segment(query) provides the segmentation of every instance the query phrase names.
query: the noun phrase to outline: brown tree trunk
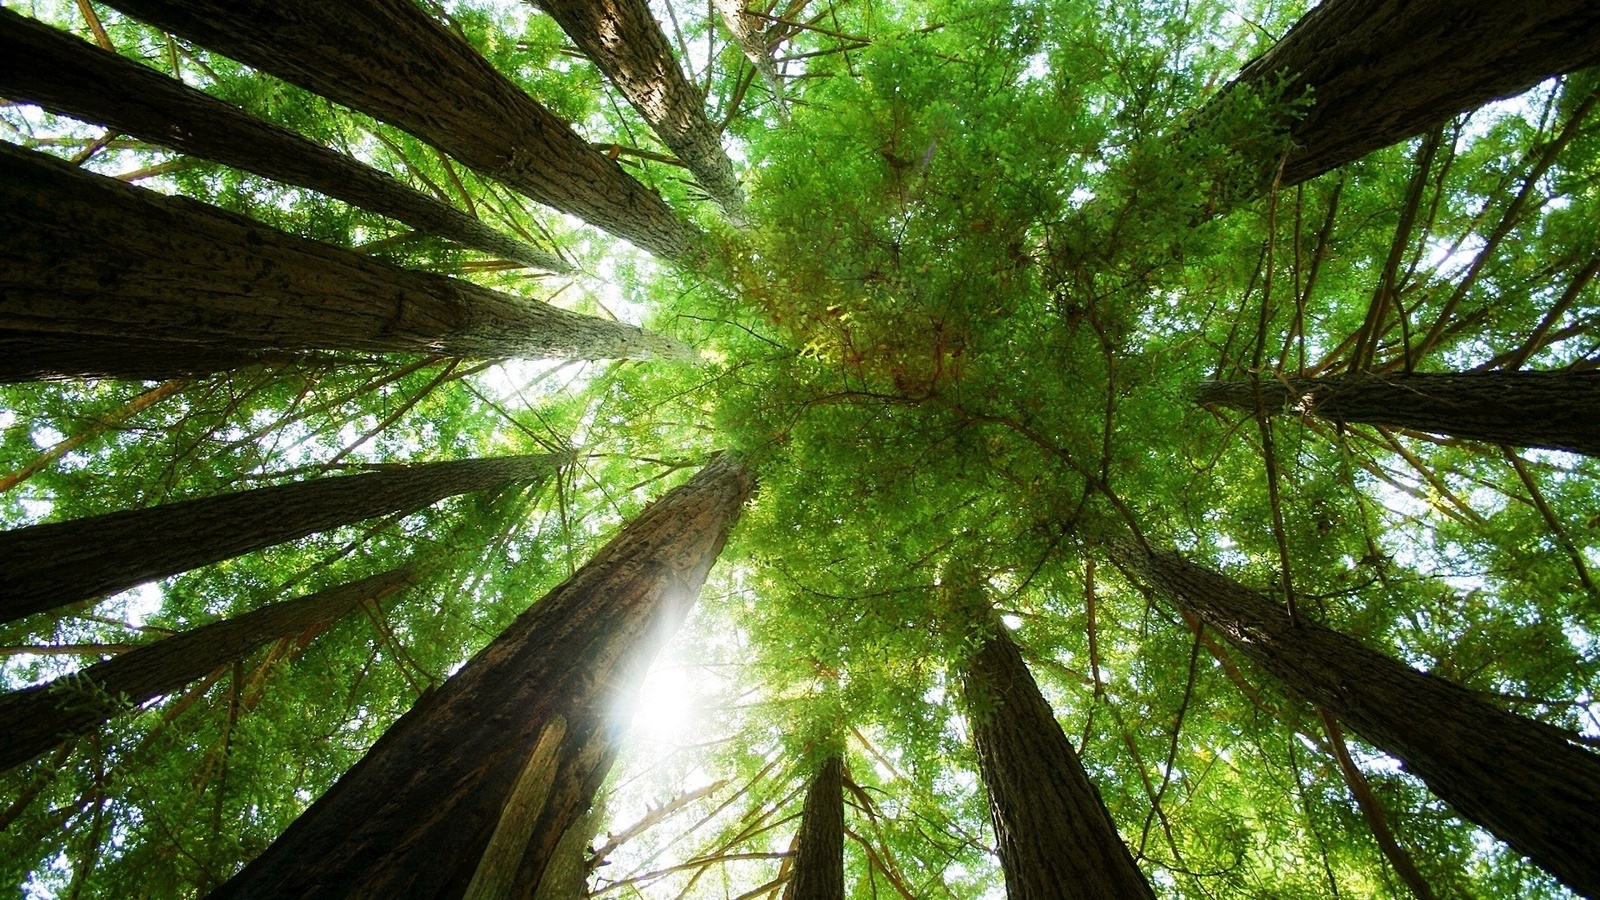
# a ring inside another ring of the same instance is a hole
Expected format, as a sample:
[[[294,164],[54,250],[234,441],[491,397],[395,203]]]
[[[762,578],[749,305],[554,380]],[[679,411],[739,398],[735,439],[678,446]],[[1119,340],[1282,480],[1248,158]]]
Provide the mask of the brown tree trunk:
[[[98,378],[140,381],[160,381],[238,370],[255,365],[287,365],[304,362],[349,365],[364,361],[360,357],[284,350],[259,350],[173,341],[103,338],[0,330],[0,383]],[[366,361],[380,360],[376,355]]]
[[[785,900],[844,900],[843,844],[844,838],[843,793],[843,762],[841,754],[833,754],[828,756],[813,777],[805,798],[791,876],[783,896]]]
[[[1395,757],[1462,816],[1480,825],[1584,896],[1600,895],[1600,755],[1572,744],[1557,731],[1493,707],[1457,685],[1417,671],[1321,625],[1303,620],[1294,623],[1278,603],[1166,550],[1147,553],[1128,542],[1112,545],[1119,563],[1169,596],[1178,607],[1196,616],[1293,691],[1337,717],[1374,746]]]
[[[576,574],[536,603],[439,689],[425,696],[378,740],[370,751],[258,858],[211,896],[215,900],[264,897],[460,898],[471,884],[476,896],[490,896],[488,885],[519,899],[533,897],[557,842],[587,809],[613,760],[629,715],[624,707],[660,647],[682,623],[753,486],[752,475],[737,461],[723,456],[642,512]],[[488,849],[503,868],[479,867]]]
[[[664,257],[677,257],[687,250],[693,233],[661,200],[495,69],[464,40],[441,26],[411,0],[114,0],[113,7],[318,94],[406,130],[485,175],[500,180],[533,199],[572,214]]]
[[[121,712],[178,689],[276,639],[296,635],[336,621],[366,601],[377,601],[402,589],[415,580],[415,572],[407,566],[259,609],[158,641],[54,681],[0,696],[0,772],[28,761],[68,737],[87,731]]]
[[[464,212],[411,189],[393,178],[290,131],[255,118],[233,106],[139,64],[16,13],[0,9],[0,97],[39,104],[47,110],[102,125],[129,136],[322,193],[397,220],[421,231],[543,270],[568,273],[573,268],[555,255],[503,235]]]
[[[1132,859],[1096,789],[1005,629],[999,627],[971,660],[964,675],[965,706],[988,798],[1009,900],[1108,900],[1112,898],[1154,897],[1150,887]]]
[[[1408,375],[1355,374],[1321,378],[1261,377],[1259,398],[1269,414],[1300,413],[1340,423],[1351,422],[1396,427],[1478,441],[1600,455],[1600,372],[1534,371],[1460,373],[1416,373]],[[1250,381],[1202,383],[1192,391],[1197,403],[1254,411],[1257,407],[1256,386]]]
[[[428,463],[371,473],[315,479],[0,532],[0,622],[74,602],[97,597],[290,540],[383,515],[408,514],[452,495],[491,490],[548,476],[560,461],[556,456],[534,455]]]
[[[720,140],[720,130],[707,120],[700,93],[683,74],[646,0],[538,0],[537,6],[553,17],[579,48],[618,87],[666,146],[685,164],[706,190],[735,221],[743,219],[744,195]]]
[[[45,154],[0,144],[0,334],[39,334],[44,341],[98,339],[110,345],[127,340],[184,343],[211,357],[218,351],[347,350],[430,353],[483,357],[641,358],[686,355],[683,345],[630,326],[574,313],[438,275],[408,271],[349,251],[282,233],[245,218],[183,198],[169,197],[79,170]],[[127,356],[108,346],[107,371]]]

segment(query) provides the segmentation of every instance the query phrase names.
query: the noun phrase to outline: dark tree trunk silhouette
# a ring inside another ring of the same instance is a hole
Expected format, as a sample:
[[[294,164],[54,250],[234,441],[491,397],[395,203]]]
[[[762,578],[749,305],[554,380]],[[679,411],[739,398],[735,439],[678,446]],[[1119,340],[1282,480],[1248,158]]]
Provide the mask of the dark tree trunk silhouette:
[[[840,754],[830,754],[813,776],[803,806],[797,849],[793,861],[791,877],[783,895],[784,900],[844,900],[843,844],[844,838],[843,794],[843,760]]]
[[[743,465],[725,455],[646,509],[572,577],[541,599],[440,688],[426,695],[264,853],[211,896],[216,900],[263,897],[420,898],[473,896],[531,897],[559,840],[589,807],[614,758],[629,715],[618,707],[632,694],[658,650],[683,621],[754,484]]]
[[[122,711],[178,689],[276,639],[292,636],[332,623],[367,601],[377,601],[402,589],[415,580],[415,572],[408,566],[282,602],[185,632],[133,650],[54,681],[0,696],[0,772],[25,762],[45,752],[65,738],[87,731]]]
[[[328,364],[354,364],[362,358],[322,353],[275,350],[254,350],[171,341],[85,337],[0,330],[0,383],[101,378],[141,381],[159,381],[238,370],[255,365],[284,365],[318,361]]]
[[[69,603],[94,598],[287,541],[383,515],[408,514],[452,495],[491,490],[548,476],[560,462],[559,456],[533,455],[428,463],[350,476],[327,477],[0,532],[0,621],[8,621]]]
[[[131,0],[114,0],[113,7],[411,133],[485,175],[502,181],[535,200],[588,221],[661,256],[676,257],[687,251],[693,232],[655,195],[499,72],[462,38],[440,25],[409,0]]]
[[[1457,685],[1418,671],[1314,622],[1291,620],[1281,605],[1224,576],[1165,551],[1146,552],[1127,542],[1111,545],[1117,562],[1170,597],[1178,607],[1197,617],[1294,692],[1327,711],[1379,749],[1397,758],[1462,816],[1477,823],[1584,896],[1600,895],[1600,755],[1572,744],[1556,730],[1493,707]]]
[[[553,254],[505,236],[463,212],[412,189],[393,178],[290,131],[257,119],[237,108],[142,65],[16,13],[0,9],[0,96],[38,104],[48,110],[115,129],[119,133],[319,192],[397,220],[419,230],[546,271],[571,272],[573,267]]]
[[[1264,376],[1259,380],[1260,401],[1269,414],[1305,414],[1340,423],[1352,422],[1396,427],[1472,440],[1600,455],[1600,371],[1486,371],[1465,373],[1359,374],[1314,378]],[[1257,404],[1257,386],[1249,381],[1203,383],[1194,387],[1193,396],[1201,404],[1255,411]]]
[[[431,353],[484,357],[642,358],[685,355],[681,344],[621,323],[581,315],[438,275],[408,271],[343,249],[293,236],[192,200],[165,196],[83,171],[40,153],[0,144],[0,336],[39,334],[42,340],[101,341],[108,345],[104,369],[111,373],[126,356],[113,345],[124,340],[193,343],[200,354],[215,357],[218,351],[344,350]],[[63,369],[83,369],[82,357]]]

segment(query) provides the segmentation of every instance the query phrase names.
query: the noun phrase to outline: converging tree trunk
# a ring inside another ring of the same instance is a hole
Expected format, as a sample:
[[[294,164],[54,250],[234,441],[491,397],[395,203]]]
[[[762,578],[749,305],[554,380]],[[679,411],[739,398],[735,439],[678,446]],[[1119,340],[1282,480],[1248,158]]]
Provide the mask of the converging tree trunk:
[[[397,220],[413,228],[546,271],[571,273],[572,267],[557,256],[501,234],[467,214],[412,189],[393,178],[290,131],[255,118],[237,108],[142,65],[16,13],[0,9],[0,97],[35,103],[50,111],[108,127],[129,136],[319,192]]]
[[[0,329],[0,383],[98,378],[144,381],[159,381],[238,370],[259,364],[276,366],[318,361],[333,364],[352,364],[362,359],[343,355],[283,350],[256,350],[181,342],[126,338],[114,341],[103,337],[82,337]]]
[[[435,274],[408,271],[343,249],[293,236],[192,200],[165,196],[80,170],[40,153],[0,144],[0,335],[39,334],[43,340],[99,341],[106,345],[105,371],[112,374],[125,355],[115,345],[124,340],[189,344],[212,359],[219,351],[344,350],[430,353],[482,357],[644,358],[687,355],[683,345],[618,322],[588,317]],[[13,379],[37,370],[37,363],[20,367],[0,360],[0,370]],[[68,369],[82,369],[89,360],[79,358]]]
[[[1281,605],[1221,575],[1165,551],[1146,552],[1131,543],[1115,543],[1111,551],[1120,564],[1169,596],[1178,607],[1196,616],[1293,691],[1337,717],[1377,748],[1395,757],[1466,818],[1477,823],[1584,896],[1600,895],[1600,755],[1570,743],[1558,731],[1492,707],[1457,685],[1417,671],[1321,625],[1302,619],[1292,622]]]
[[[844,838],[843,795],[843,760],[840,754],[830,754],[813,776],[803,806],[797,849],[793,861],[791,877],[783,895],[784,900],[844,900],[843,844]]]
[[[383,515],[412,513],[449,496],[491,490],[548,477],[563,458],[550,455],[531,455],[428,463],[356,475],[321,478],[0,532],[0,622],[78,601],[90,599],[308,535]]]
[[[1600,455],[1600,371],[1486,371],[1463,373],[1417,373],[1406,375],[1351,374],[1317,378],[1265,376],[1259,380],[1260,401],[1269,414],[1299,413],[1341,423],[1350,422],[1390,426],[1472,440]],[[1249,381],[1201,383],[1192,390],[1199,404],[1253,411],[1257,408],[1257,386]]]
[[[338,620],[365,602],[380,600],[413,583],[417,574],[407,566],[282,602],[189,631],[128,652],[53,681],[0,696],[0,772],[28,761],[66,738],[89,730],[120,712],[176,690],[276,639],[297,635]]]
[[[687,251],[693,232],[655,195],[499,72],[464,40],[439,24],[412,0],[152,0],[113,0],[115,8],[409,132],[487,176],[502,181],[535,200],[588,221],[661,256],[676,257]]]
[[[441,687],[424,697],[379,739],[370,751],[258,858],[211,896],[215,900],[267,897],[416,898],[532,898],[558,841],[587,809],[613,760],[631,712],[625,707],[658,650],[682,623],[754,484],[749,471],[725,455],[642,512],[576,574],[533,605]]]

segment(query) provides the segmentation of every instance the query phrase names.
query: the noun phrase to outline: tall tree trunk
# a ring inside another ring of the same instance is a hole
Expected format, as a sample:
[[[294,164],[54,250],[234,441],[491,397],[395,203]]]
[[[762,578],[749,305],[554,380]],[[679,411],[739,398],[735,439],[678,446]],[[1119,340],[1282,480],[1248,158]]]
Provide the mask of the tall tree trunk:
[[[287,541],[383,515],[408,514],[452,495],[491,490],[548,476],[561,460],[557,456],[533,455],[429,463],[350,476],[327,477],[0,532],[0,621],[9,621],[37,612],[114,592]]]
[[[1127,542],[1111,545],[1118,562],[1169,596],[1178,607],[1196,616],[1293,691],[1337,717],[1374,746],[1395,757],[1466,818],[1477,823],[1584,896],[1600,894],[1600,755],[1572,744],[1557,731],[1493,707],[1457,685],[1417,671],[1321,625],[1302,619],[1293,623],[1280,605],[1232,580],[1165,551],[1146,552]]]
[[[439,689],[425,696],[378,741],[370,751],[258,858],[211,896],[215,900],[262,897],[425,898],[461,897],[471,884],[473,896],[533,897],[557,842],[587,809],[613,760],[630,714],[624,708],[657,651],[682,623],[754,484],[743,465],[724,455],[645,510],[573,576],[536,603]]]
[[[785,900],[844,900],[843,842],[844,838],[843,793],[843,758],[836,753],[828,756],[814,775],[808,788],[803,807],[796,854],[793,859],[792,874],[783,896]]]
[[[554,255],[504,235],[459,210],[409,188],[393,178],[290,131],[255,118],[233,106],[142,65],[16,13],[0,9],[0,96],[38,104],[48,110],[108,127],[120,133],[284,182],[313,190],[403,222],[416,229],[546,271],[572,272],[572,266]]]
[[[689,82],[675,60],[669,44],[645,0],[538,0],[537,6],[553,17],[579,48],[617,86],[667,147],[685,164],[711,196],[737,221],[743,220],[744,194],[721,143],[720,130],[707,119],[699,90]]]
[[[712,0],[712,4],[717,10],[734,41],[748,61],[761,76],[771,92],[780,115],[786,117],[787,113],[783,80],[772,57],[772,51],[765,39],[765,30],[761,19],[746,9],[746,0]]]
[[[70,736],[83,733],[122,711],[178,689],[276,639],[297,635],[338,620],[364,602],[379,600],[408,586],[417,577],[411,566],[404,567],[275,604],[158,641],[51,682],[0,696],[0,772],[28,761]]]
[[[676,257],[687,251],[693,233],[661,200],[505,77],[461,38],[441,26],[410,0],[114,0],[113,7],[409,132],[487,176],[498,179],[536,200],[588,221],[663,257]]]
[[[100,378],[139,381],[159,381],[233,371],[256,365],[287,365],[304,362],[347,365],[363,361],[360,357],[288,350],[261,350],[173,341],[84,337],[0,329],[0,383]]]
[[[1538,371],[1488,371],[1461,373],[1417,373],[1406,375],[1351,374],[1319,378],[1261,377],[1260,400],[1269,414],[1305,414],[1336,422],[1351,422],[1398,427],[1472,440],[1600,455],[1600,372]],[[1197,403],[1254,411],[1257,407],[1257,387],[1250,381],[1201,383],[1192,392]]]
[[[1108,898],[1153,897],[1150,887],[1132,859],[1096,789],[1005,629],[997,628],[969,663],[963,679],[968,718],[989,803],[1009,900],[1104,900]]]
[[[408,271],[349,251],[279,232],[253,221],[183,198],[169,197],[76,169],[63,161],[9,145],[0,145],[0,335],[39,333],[45,342],[96,338],[110,345],[126,340],[191,343],[200,351],[352,350],[430,353],[485,357],[641,358],[686,355],[681,344],[620,323],[581,315],[438,275]],[[126,356],[108,345],[107,371]]]

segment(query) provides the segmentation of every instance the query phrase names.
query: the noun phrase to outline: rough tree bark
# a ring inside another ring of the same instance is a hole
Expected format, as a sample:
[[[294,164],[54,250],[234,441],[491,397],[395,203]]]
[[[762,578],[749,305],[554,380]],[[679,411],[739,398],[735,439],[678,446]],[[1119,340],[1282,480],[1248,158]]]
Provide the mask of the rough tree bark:
[[[1010,900],[1103,900],[1107,898],[1153,897],[1152,891],[1130,855],[1096,789],[1005,629],[997,627],[969,663],[963,677],[967,714],[985,787]]]
[[[1357,374],[1319,378],[1263,377],[1260,381],[1260,400],[1268,414],[1301,413],[1340,423],[1351,422],[1396,427],[1472,440],[1600,455],[1600,372],[1538,371],[1486,371],[1465,373]],[[1197,403],[1253,411],[1257,408],[1256,385],[1249,381],[1201,383],[1192,390]]]
[[[699,90],[684,76],[646,0],[538,0],[537,6],[553,17],[584,54],[618,87],[661,140],[687,166],[699,182],[735,221],[743,220],[744,196],[730,161],[721,144],[720,130],[707,119]]]
[[[76,169],[63,161],[9,145],[0,145],[0,335],[39,334],[42,340],[102,341],[107,347],[106,371],[127,357],[114,346],[124,340],[189,343],[204,355],[223,351],[346,350],[431,353],[483,357],[643,358],[687,355],[683,345],[624,324],[581,315],[438,275],[408,271],[349,251],[279,232],[253,221],[183,198],[169,197]]]
[[[745,8],[746,0],[713,0],[713,5],[718,11],[735,43],[767,85],[772,94],[780,116],[787,116],[784,84],[765,38],[764,22]]]
[[[131,651],[54,681],[0,696],[0,772],[21,764],[49,750],[63,739],[89,730],[120,712],[180,688],[274,640],[303,633],[334,622],[367,601],[378,601],[410,585],[417,575],[409,565],[404,567],[279,603],[179,634]]]
[[[50,111],[98,124],[132,137],[319,192],[397,220],[413,228],[546,271],[570,273],[573,268],[559,257],[497,232],[470,215],[412,189],[393,178],[290,131],[255,118],[233,106],[142,65],[14,12],[0,9],[0,97],[37,104]]]
[[[613,760],[629,714],[623,708],[657,652],[683,621],[754,484],[747,469],[725,455],[645,510],[573,576],[536,603],[439,689],[425,696],[380,739],[370,751],[258,858],[211,896],[215,900],[265,897],[460,898],[470,884],[485,897],[485,883],[505,888],[507,897],[532,898],[558,841],[587,809]],[[520,856],[495,854],[508,869],[479,871],[487,849],[510,831],[513,821],[526,824]]]
[[[448,496],[491,490],[548,476],[562,460],[555,455],[531,455],[428,463],[356,475],[321,478],[0,532],[0,622],[74,602],[94,598],[314,533],[384,515],[412,513]]]
[[[329,364],[355,364],[360,358],[334,354],[230,348],[182,342],[66,336],[0,329],[0,383],[98,378],[144,381],[159,381],[238,370],[255,365],[281,365],[319,361]]]
[[[783,896],[785,900],[844,900],[843,844],[844,838],[843,793],[843,760],[840,754],[830,754],[814,774],[805,798],[791,876]]]
[[[693,234],[660,199],[504,76],[460,37],[440,25],[412,0],[199,0],[113,0],[115,8],[409,132],[483,174],[502,181],[535,200],[581,218],[663,257],[678,257],[688,250]]]
[[[1394,756],[1464,817],[1480,825],[1584,896],[1600,895],[1600,755],[1568,742],[1558,731],[1491,706],[1457,685],[1415,670],[1326,627],[1302,619],[1293,623],[1281,605],[1227,578],[1166,551],[1146,552],[1130,542],[1112,543],[1112,554],[1123,567],[1165,593],[1178,607],[1194,615],[1295,692],[1334,715],[1378,749]]]

